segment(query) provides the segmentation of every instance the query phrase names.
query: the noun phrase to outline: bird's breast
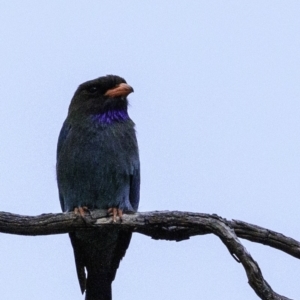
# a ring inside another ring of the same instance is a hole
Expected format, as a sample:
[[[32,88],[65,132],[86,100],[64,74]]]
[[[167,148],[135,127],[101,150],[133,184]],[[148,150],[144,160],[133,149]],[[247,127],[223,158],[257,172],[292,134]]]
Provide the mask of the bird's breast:
[[[133,126],[124,126],[124,124],[118,124],[115,126],[108,126],[105,128],[78,126],[72,127],[60,152],[57,167],[57,176],[59,177],[60,189],[64,195],[69,210],[76,206],[85,205],[91,208],[106,208],[111,205],[118,205],[121,200],[127,201],[129,194],[129,186],[130,176],[138,159],[137,147],[134,129]]]

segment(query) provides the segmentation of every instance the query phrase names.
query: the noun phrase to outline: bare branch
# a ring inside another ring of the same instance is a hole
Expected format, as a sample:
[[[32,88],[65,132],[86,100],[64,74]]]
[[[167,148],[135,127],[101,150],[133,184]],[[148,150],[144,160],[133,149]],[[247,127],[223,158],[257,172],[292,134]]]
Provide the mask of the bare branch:
[[[237,220],[229,221],[231,226],[235,231],[238,237],[269,246],[275,248],[293,256],[300,259],[300,243],[297,241],[289,237],[287,237],[282,234],[262,227]]]
[[[83,219],[73,213],[47,214],[43,214],[39,216],[22,216],[10,213],[0,212],[0,232],[13,234],[26,235],[44,235],[65,233],[80,229],[85,229],[94,228],[100,226],[120,226],[125,230],[136,232],[147,235],[155,239],[173,240],[180,241],[196,235],[211,234],[217,235],[225,245],[230,253],[236,260],[242,264],[246,272],[250,285],[261,299],[268,300],[289,300],[289,299],[274,292],[263,276],[261,271],[258,265],[238,239],[238,236],[249,240],[267,245],[283,251],[300,259],[300,243],[295,240],[273,231],[237,220],[229,221],[216,215],[202,214],[201,213],[160,211],[131,214],[124,215],[121,223],[112,223],[111,217],[107,217],[107,210],[94,210]]]

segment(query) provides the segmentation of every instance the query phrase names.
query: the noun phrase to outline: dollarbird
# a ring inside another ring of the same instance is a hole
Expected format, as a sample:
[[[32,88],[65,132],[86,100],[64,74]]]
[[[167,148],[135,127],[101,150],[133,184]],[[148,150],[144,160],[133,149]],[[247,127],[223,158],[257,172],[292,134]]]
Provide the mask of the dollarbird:
[[[81,84],[76,91],[71,101],[66,119],[60,132],[57,148],[57,179],[60,203],[63,213],[72,211],[83,216],[91,209],[107,209],[114,219],[122,216],[122,212],[127,211],[135,212],[138,208],[139,202],[140,176],[140,166],[137,141],[133,122],[128,115],[128,103],[127,96],[134,90],[123,78],[113,75],[107,75]],[[115,277],[120,261],[124,256],[129,245],[132,233],[111,226],[107,228],[93,229],[89,231],[83,230],[69,233],[74,252],[77,275],[82,293],[86,293],[85,300],[112,300],[111,284]]]

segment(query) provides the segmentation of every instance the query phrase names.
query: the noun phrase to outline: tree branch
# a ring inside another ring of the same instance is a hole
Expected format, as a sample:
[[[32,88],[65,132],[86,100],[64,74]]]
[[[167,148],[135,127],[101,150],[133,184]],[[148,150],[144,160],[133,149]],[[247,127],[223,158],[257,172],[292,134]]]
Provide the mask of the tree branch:
[[[261,227],[236,220],[229,221],[216,215],[186,212],[171,211],[161,211],[130,214],[125,214],[123,218],[122,222],[112,223],[112,219],[107,216],[107,210],[95,210],[90,212],[84,219],[72,213],[44,214],[37,216],[23,216],[4,212],[0,212],[0,232],[21,235],[43,235],[67,233],[75,230],[82,229],[88,230],[92,228],[104,226],[119,226],[123,229],[147,235],[155,239],[173,240],[178,241],[184,240],[196,235],[213,234],[217,235],[225,245],[232,256],[243,265],[247,275],[249,283],[259,297],[265,300],[289,300],[289,299],[274,292],[263,276],[261,270],[256,262],[241,243],[238,237],[269,246],[283,251],[295,257],[300,258],[300,242],[276,232]]]

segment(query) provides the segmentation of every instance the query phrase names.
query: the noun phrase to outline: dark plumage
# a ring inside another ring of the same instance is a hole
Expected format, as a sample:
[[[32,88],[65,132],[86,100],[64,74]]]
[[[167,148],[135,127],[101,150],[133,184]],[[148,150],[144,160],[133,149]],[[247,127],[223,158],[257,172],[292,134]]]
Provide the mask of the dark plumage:
[[[63,211],[72,211],[77,208],[100,209],[116,208],[120,211],[137,211],[139,202],[140,171],[138,149],[133,121],[129,117],[127,111],[128,102],[127,95],[133,90],[122,77],[107,75],[84,83],[79,86],[72,99],[66,119],[60,132],[57,149],[57,179],[61,206]],[[125,254],[132,234],[112,227],[103,229],[97,229],[90,232],[82,231],[72,232],[70,236],[74,251],[77,273],[82,293],[86,290],[86,300],[111,300],[111,284],[115,277],[116,271],[122,258]],[[87,269],[87,280],[85,273]]]

